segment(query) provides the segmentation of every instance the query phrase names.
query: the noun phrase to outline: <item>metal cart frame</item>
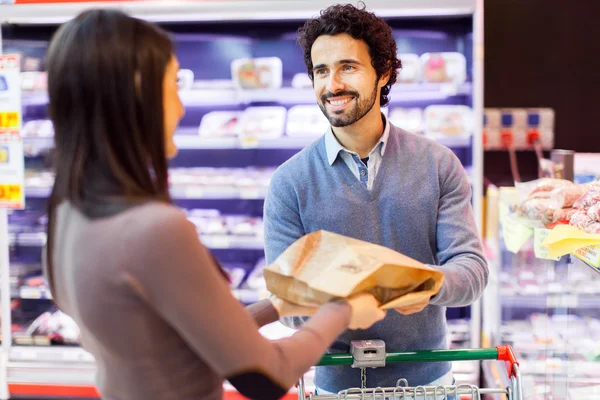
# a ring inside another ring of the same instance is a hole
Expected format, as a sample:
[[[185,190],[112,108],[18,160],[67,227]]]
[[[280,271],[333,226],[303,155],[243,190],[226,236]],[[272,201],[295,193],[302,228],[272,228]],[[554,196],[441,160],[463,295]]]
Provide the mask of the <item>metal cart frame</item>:
[[[466,384],[461,384],[450,386],[422,386],[410,387],[406,379],[399,379],[394,387],[384,388],[380,387],[372,388],[352,388],[340,391],[337,395],[322,395],[306,394],[304,378],[300,379],[298,386],[298,400],[347,400],[386,399],[397,400],[409,398],[415,400],[430,398],[437,400],[446,399],[446,396],[455,396],[457,400],[465,396],[470,399],[480,399],[481,395],[494,394],[504,394],[508,400],[523,400],[521,381],[521,375],[518,362],[511,346],[507,345],[493,348],[449,350],[436,350],[405,352],[386,353],[381,341],[352,341],[351,353],[333,354],[326,354],[316,366],[340,366],[345,365],[361,369],[364,377],[365,368],[373,368],[382,367],[387,364],[407,362],[436,362],[482,360],[498,360],[505,361],[508,374],[512,384],[505,388],[480,388],[474,385]]]

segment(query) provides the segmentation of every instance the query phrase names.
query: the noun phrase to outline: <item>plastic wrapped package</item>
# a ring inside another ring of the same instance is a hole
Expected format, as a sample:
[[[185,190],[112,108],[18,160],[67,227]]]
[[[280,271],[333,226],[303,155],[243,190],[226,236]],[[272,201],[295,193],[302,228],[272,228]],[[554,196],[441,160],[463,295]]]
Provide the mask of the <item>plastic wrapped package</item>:
[[[284,107],[276,106],[266,106],[264,107],[249,107],[245,110],[240,119],[240,124],[239,128],[240,136],[245,137],[250,137],[258,139],[270,139],[282,137],[285,128],[286,110]]]
[[[472,111],[468,106],[456,105],[434,105],[427,107],[424,111],[425,135],[435,140],[441,138],[451,136],[467,136],[472,134]]]
[[[587,216],[592,220],[595,222],[600,222],[600,203],[599,203],[590,207],[587,211]]]
[[[419,108],[411,108],[393,107],[390,112],[389,119],[391,123],[400,128],[412,133],[421,133],[423,130],[423,110]]]
[[[589,218],[586,211],[584,210],[579,210],[572,215],[570,221],[570,225],[580,228],[584,228],[589,225],[593,223],[594,221]]]
[[[549,196],[545,197],[532,197],[527,199],[520,204],[519,209],[521,215],[528,219],[533,220],[545,221],[544,215],[549,215],[555,211],[552,207],[552,201]]]
[[[426,53],[421,56],[421,59],[423,71],[423,80],[426,82],[435,82],[437,83],[450,82],[458,84],[465,82],[467,69],[465,56],[457,52],[444,52],[442,53]]]
[[[329,127],[329,122],[319,107],[315,105],[300,105],[290,108],[287,114],[287,119],[286,134],[291,137],[308,136],[317,137],[323,135]]]
[[[574,186],[575,184],[567,180],[551,178],[543,178],[535,180],[521,183],[517,183],[516,186],[521,202],[527,198],[539,193],[547,193],[552,191],[558,188],[570,186]]]
[[[596,204],[600,203],[600,185],[596,184],[590,184],[587,190],[582,197],[577,200],[574,204],[574,207],[578,208],[582,208],[582,209],[591,207]]]
[[[263,57],[265,58],[243,59],[237,59],[232,62],[231,69],[233,80],[236,87],[240,89],[276,89],[282,87],[282,60],[277,57]]]
[[[587,192],[588,188],[586,185],[567,185],[565,186],[557,187],[551,191],[551,196],[553,200],[554,204],[554,208],[558,209],[565,208],[572,208],[575,202],[579,199]]]
[[[550,223],[563,222],[569,222],[574,214],[580,210],[573,208],[564,208],[562,209],[554,210],[552,220]]]
[[[421,62],[420,57],[416,54],[407,53],[405,54],[398,54],[398,58],[402,61],[402,68],[398,74],[398,83],[415,83],[421,81],[422,76],[421,67]]]
[[[79,344],[80,340],[80,332],[74,320],[67,315],[60,311],[53,312],[55,313],[46,312],[39,316],[27,329],[26,334],[30,336],[41,335],[48,337],[52,341],[63,344]]]
[[[593,234],[600,234],[600,222],[593,222],[585,227],[584,230],[586,233]]]
[[[206,114],[202,119],[199,127],[198,134],[204,137],[234,137],[239,133],[237,132],[239,120],[242,113],[238,111],[213,111]]]

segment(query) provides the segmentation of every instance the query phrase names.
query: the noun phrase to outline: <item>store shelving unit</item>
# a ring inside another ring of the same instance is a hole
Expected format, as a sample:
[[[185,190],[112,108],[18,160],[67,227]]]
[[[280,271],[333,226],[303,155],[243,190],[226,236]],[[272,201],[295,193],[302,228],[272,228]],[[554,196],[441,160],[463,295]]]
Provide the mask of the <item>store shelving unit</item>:
[[[490,286],[484,297],[484,317],[483,324],[487,345],[511,344],[521,362],[525,399],[538,400],[546,399],[561,400],[573,399],[590,400],[600,398],[600,349],[597,344],[597,334],[600,330],[600,270],[572,255],[565,255],[557,261],[536,258],[533,238],[527,241],[516,254],[508,252],[500,233],[494,247],[495,257],[490,260],[491,269]],[[502,367],[495,362],[483,362],[483,376],[488,384],[505,385],[500,372]],[[510,196],[501,190],[500,202],[507,202]]]
[[[182,67],[193,69],[197,79],[230,79],[230,76],[213,76],[220,68],[209,70],[198,61],[186,56],[190,45],[198,46],[197,38],[208,34],[212,37],[243,38],[250,46],[250,53],[265,55],[293,54],[290,59],[284,59],[284,84],[280,90],[240,91],[230,87],[208,88],[197,85],[180,93],[187,112],[175,137],[180,153],[171,166],[175,168],[202,167],[275,167],[317,139],[315,135],[252,140],[229,137],[210,138],[198,136],[198,125],[203,115],[212,110],[243,110],[246,106],[273,105],[289,106],[316,103],[311,89],[290,87],[290,73],[303,72],[302,58],[293,42],[293,32],[303,22],[331,4],[326,0],[288,1],[193,1],[128,1],[105,3],[26,4],[0,7],[0,19],[4,35],[4,49],[26,47],[43,56],[49,32],[84,9],[99,6],[119,7],[135,16],[157,22],[174,33],[176,41],[183,44],[177,51]],[[425,107],[433,104],[466,105],[473,109],[473,134],[441,138],[440,142],[454,150],[468,170],[473,189],[473,203],[478,220],[481,213],[482,164],[481,124],[483,111],[483,32],[481,0],[407,0],[398,1],[370,0],[367,7],[390,20],[402,52],[457,51],[466,55],[468,70],[465,84],[415,83],[395,85],[392,90],[390,107]],[[64,346],[23,346],[13,343],[9,353],[8,374],[9,389],[14,397],[42,395],[89,397],[98,396],[93,388],[94,362],[90,355],[78,347]],[[185,209],[203,208],[218,209],[225,213],[260,217],[267,188],[261,186],[178,186],[171,187],[171,193],[177,205]],[[200,235],[200,239],[225,263],[244,264],[248,272],[262,256],[264,245],[262,235]],[[38,226],[10,234],[13,263],[24,257],[27,262],[39,262],[40,247],[45,243],[45,233]],[[458,324],[452,336],[455,342],[471,347],[479,346],[479,311],[477,303],[472,309],[452,310],[449,315],[472,318],[468,324]],[[52,137],[24,137],[27,169],[47,168],[46,153],[52,150]],[[51,297],[45,288],[21,286],[11,290],[13,299],[43,310],[52,307]],[[47,94],[42,92],[23,92],[24,121],[46,117]],[[43,209],[50,186],[31,186],[26,189],[28,210]],[[458,380],[477,381],[479,370],[477,362],[456,366]],[[256,302],[264,293],[244,287],[233,289],[233,294],[244,303]],[[229,22],[230,32],[224,32],[222,25],[213,22]]]

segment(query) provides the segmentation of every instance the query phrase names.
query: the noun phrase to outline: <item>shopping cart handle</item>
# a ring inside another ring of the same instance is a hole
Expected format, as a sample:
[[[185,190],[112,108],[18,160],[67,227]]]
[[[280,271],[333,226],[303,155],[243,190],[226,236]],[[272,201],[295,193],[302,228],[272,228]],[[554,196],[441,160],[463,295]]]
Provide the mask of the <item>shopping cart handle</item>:
[[[498,354],[497,360],[505,361],[509,377],[516,377],[517,373],[514,366],[519,366],[519,364],[512,348],[509,344],[496,347]]]
[[[510,345],[505,345],[494,348],[464,349],[446,350],[426,350],[407,352],[399,352],[387,353],[386,358],[386,364],[400,363],[405,362],[432,362],[482,360],[500,360],[506,362],[509,376],[516,377],[516,373],[514,365],[519,365],[512,348]],[[336,354],[325,354],[316,366],[353,365],[354,359],[351,354],[345,353],[340,353]]]

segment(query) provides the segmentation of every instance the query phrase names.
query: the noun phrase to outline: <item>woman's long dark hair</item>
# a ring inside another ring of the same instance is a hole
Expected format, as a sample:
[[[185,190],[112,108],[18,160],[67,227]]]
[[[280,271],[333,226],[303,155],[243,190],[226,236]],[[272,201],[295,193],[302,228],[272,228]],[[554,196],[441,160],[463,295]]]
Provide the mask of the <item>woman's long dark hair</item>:
[[[46,249],[46,273],[50,287],[54,292],[53,265],[53,250],[56,207],[66,200],[92,219],[99,205],[129,204],[151,200],[170,202],[168,190],[168,167],[165,153],[163,113],[163,81],[166,68],[173,54],[173,45],[167,34],[152,24],[129,16],[117,10],[89,10],[61,26],[52,39],[49,49],[47,63],[50,118],[53,122],[55,135],[55,164],[56,178],[48,206],[48,239]]]

